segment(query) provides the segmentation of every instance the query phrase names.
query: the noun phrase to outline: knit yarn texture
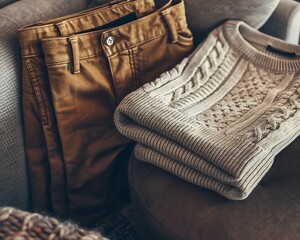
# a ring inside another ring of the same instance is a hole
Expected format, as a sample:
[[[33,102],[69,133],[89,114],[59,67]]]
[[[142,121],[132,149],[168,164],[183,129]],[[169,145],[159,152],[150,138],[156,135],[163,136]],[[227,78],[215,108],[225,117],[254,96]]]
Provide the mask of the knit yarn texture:
[[[54,218],[53,217],[45,216],[35,213],[31,213],[10,207],[4,207],[0,209],[0,239],[7,240],[109,240],[101,235],[99,232],[92,231],[88,231],[81,228],[77,225],[73,223],[69,222],[61,222]]]
[[[248,196],[270,168],[276,155],[299,135],[300,129],[300,46],[290,44],[259,32],[243,22],[230,20],[213,31],[208,37],[193,53],[174,68],[164,73],[158,78],[128,95],[120,104],[115,113],[115,123],[119,131],[124,135],[137,142],[134,152],[137,159],[151,163],[170,172],[187,181],[214,191],[229,199],[240,200]]]

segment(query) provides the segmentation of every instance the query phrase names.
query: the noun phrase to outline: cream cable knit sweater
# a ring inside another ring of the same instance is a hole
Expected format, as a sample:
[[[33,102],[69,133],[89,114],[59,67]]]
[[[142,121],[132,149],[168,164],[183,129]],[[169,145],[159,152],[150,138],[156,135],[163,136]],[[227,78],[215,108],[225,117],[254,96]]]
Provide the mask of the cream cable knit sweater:
[[[159,78],[128,95],[121,103],[115,113],[115,122],[118,129],[122,134],[138,142],[135,149],[136,158],[156,165],[190,182],[213,190],[230,199],[238,200],[246,198],[262,178],[271,166],[275,155],[289,144],[300,134],[300,46],[291,45],[261,33],[240,21],[229,21],[213,31],[205,41],[192,54],[173,69],[163,74]]]

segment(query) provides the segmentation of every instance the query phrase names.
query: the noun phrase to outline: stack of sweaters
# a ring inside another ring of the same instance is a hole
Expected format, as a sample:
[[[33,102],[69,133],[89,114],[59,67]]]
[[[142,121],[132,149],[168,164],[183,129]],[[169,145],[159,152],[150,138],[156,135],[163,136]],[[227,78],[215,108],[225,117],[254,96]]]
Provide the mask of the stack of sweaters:
[[[159,78],[131,93],[122,101],[115,113],[115,123],[119,131],[124,135],[137,142],[134,152],[137,159],[151,163],[172,173],[190,182],[217,192],[227,198],[240,201],[248,196],[270,168],[276,155],[300,134],[300,46],[292,45],[259,32],[243,22],[231,20],[216,28],[208,37],[193,53],[174,68],[162,74]]]

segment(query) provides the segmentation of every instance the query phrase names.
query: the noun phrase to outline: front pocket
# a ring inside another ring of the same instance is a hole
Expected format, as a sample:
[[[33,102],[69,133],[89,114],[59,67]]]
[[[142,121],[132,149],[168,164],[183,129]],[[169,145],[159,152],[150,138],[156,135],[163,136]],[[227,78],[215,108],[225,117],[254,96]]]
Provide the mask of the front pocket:
[[[47,94],[48,87],[45,82],[43,84],[43,80],[47,77],[41,74],[46,74],[42,72],[38,74],[38,70],[36,66],[43,68],[39,61],[34,64],[32,63],[33,59],[26,58],[28,59],[24,59],[24,69],[27,73],[26,76],[24,71],[23,73],[23,92],[26,92],[30,94],[34,94],[37,101],[38,106],[40,113],[40,118],[43,125],[48,125],[49,121],[48,106],[49,105],[45,103],[48,101],[49,97]],[[29,91],[30,87],[28,85],[30,81],[32,88],[33,91]],[[42,69],[39,69],[41,71]]]

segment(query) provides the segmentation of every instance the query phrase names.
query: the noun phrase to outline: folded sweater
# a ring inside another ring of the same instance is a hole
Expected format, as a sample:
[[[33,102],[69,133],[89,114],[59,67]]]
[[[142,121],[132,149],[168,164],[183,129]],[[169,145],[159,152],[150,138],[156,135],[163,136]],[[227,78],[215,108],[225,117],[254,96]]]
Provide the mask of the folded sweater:
[[[300,134],[300,46],[290,44],[259,32],[243,22],[230,20],[214,30],[208,37],[193,53],[174,68],[125,97],[118,107],[115,113],[115,123],[119,131],[124,135],[138,142],[134,151],[136,158],[156,165],[190,182],[213,190],[230,199],[239,200],[246,198],[256,186],[272,165],[275,155],[295,139]]]

